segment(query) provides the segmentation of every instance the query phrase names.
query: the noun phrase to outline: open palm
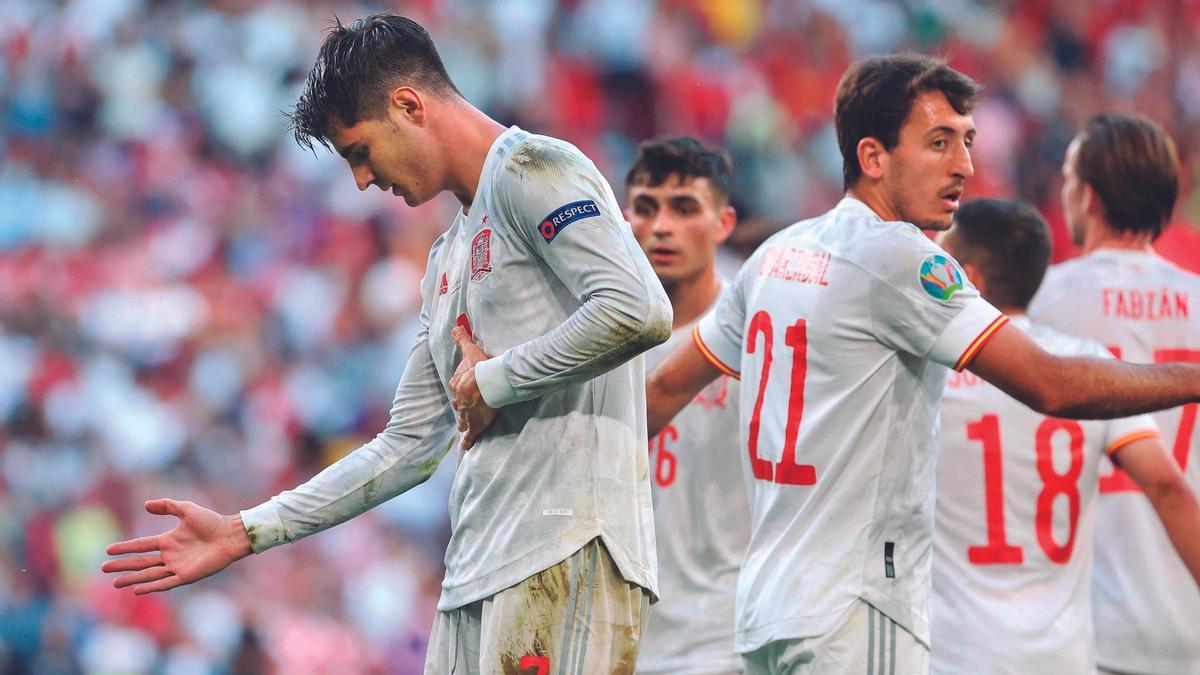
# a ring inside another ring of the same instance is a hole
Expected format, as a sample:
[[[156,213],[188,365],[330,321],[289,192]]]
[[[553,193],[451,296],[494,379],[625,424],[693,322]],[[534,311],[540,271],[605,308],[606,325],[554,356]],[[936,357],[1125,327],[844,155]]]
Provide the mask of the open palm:
[[[132,586],[137,595],[167,590],[194,582],[214,574],[251,552],[248,538],[238,516],[225,516],[197,504],[166,499],[146,501],[145,509],[155,515],[171,515],[180,519],[175,528],[162,534],[131,539],[112,544],[106,548],[108,555],[147,554],[105,561],[100,569],[107,573],[125,573],[115,579],[113,585],[117,588]]]

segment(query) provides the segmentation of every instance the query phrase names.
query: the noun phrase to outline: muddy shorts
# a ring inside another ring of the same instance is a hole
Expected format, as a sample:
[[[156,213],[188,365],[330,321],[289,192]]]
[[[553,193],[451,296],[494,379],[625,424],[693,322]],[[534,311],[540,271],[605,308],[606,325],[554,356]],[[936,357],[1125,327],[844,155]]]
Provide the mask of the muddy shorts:
[[[524,674],[533,675],[619,674],[633,673],[650,596],[642,587],[624,581],[602,542],[596,538],[566,560],[490,597],[453,610],[437,612],[430,637],[424,671],[426,675]]]

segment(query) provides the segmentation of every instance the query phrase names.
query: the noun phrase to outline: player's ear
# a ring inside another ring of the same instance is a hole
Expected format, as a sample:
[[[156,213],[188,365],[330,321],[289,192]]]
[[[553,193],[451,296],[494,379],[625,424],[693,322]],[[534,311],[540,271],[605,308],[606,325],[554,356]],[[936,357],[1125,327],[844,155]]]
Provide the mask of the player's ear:
[[[728,239],[736,225],[737,219],[737,213],[733,206],[727,204],[722,210],[719,219],[717,231],[714,240],[715,244],[719,245]]]
[[[1084,213],[1094,217],[1103,217],[1104,215],[1102,203],[1098,197],[1095,191],[1090,184],[1084,183],[1082,187],[1082,205]]]
[[[388,102],[388,113],[393,122],[405,122],[419,126],[424,126],[426,118],[426,106],[425,101],[419,92],[407,85],[390,90]]]
[[[863,175],[875,180],[881,179],[887,171],[888,153],[882,142],[873,137],[863,137],[859,142],[856,149],[858,162]]]

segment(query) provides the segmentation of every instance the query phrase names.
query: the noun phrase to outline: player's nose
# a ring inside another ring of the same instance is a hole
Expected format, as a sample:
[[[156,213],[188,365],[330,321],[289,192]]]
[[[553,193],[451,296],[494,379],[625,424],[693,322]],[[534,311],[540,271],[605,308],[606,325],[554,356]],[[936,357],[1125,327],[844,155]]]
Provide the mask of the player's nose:
[[[965,179],[973,177],[974,173],[973,163],[969,148],[965,144],[961,144],[955,157],[953,174],[959,176]]]
[[[364,166],[359,166],[352,169],[353,175],[357,186],[360,191],[365,191],[373,182],[375,178],[371,170]]]

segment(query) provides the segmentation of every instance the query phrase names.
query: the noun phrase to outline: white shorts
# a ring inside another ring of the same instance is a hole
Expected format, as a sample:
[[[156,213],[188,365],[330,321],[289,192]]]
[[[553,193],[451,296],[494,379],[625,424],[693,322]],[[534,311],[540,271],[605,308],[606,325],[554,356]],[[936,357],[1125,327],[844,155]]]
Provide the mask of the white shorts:
[[[929,672],[929,649],[905,629],[861,599],[856,601],[843,619],[829,633],[809,638],[777,640],[744,655],[747,675],[789,675],[794,674],[817,675],[850,673],[872,675],[923,675]]]
[[[624,580],[600,539],[594,539],[566,560],[490,597],[450,611],[438,612],[431,633],[424,670],[425,675],[462,675],[522,673],[532,675],[568,675],[598,673],[633,674],[649,601],[649,592]]]

